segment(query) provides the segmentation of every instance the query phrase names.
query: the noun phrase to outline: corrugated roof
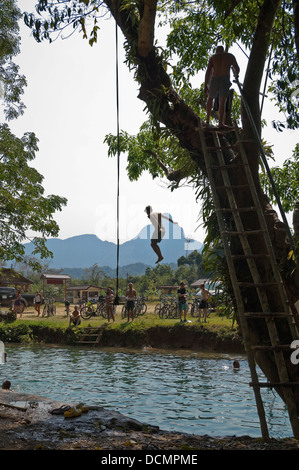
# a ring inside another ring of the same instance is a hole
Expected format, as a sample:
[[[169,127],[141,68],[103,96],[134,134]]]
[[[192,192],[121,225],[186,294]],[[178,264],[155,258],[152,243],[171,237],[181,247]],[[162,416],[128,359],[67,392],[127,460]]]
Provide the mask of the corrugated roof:
[[[63,279],[68,280],[72,278],[68,275],[62,274],[58,274],[44,273],[46,274],[42,274],[40,278],[43,279]]]
[[[107,288],[91,285],[79,285],[75,286],[72,286],[67,288],[68,291],[81,290],[87,290],[91,288],[95,289],[96,290],[106,289]]]

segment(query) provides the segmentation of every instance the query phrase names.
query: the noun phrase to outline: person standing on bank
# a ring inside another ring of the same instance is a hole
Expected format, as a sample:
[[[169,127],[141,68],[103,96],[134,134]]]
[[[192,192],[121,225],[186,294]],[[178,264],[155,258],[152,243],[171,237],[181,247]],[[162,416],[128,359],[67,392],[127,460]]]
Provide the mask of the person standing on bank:
[[[22,291],[18,290],[16,292],[16,299],[14,301],[13,313],[15,313],[17,309],[18,310],[20,314],[20,318],[22,318],[22,313],[23,309],[21,299],[21,292]]]
[[[107,314],[108,322],[110,322],[110,315],[114,323],[115,319],[114,314],[114,293],[110,287],[109,287],[106,292],[105,301],[105,305]]]
[[[225,106],[231,85],[230,78],[230,70],[233,69],[233,72],[236,79],[238,78],[240,70],[239,66],[234,55],[224,51],[223,45],[216,48],[216,53],[210,57],[205,76],[205,81],[204,92],[208,95],[207,104],[207,118],[206,125],[209,126],[209,124],[213,101],[219,93],[219,128],[228,129],[230,128],[225,123]]]
[[[178,301],[179,317],[181,323],[183,321],[186,322],[186,315],[188,308],[187,297],[187,293],[184,282],[181,282],[178,291]],[[182,311],[183,313],[184,318],[182,321]]]
[[[211,293],[206,289],[204,284],[202,284],[199,286],[201,290],[201,300],[199,306],[199,322],[201,319],[201,312],[203,309],[204,317],[204,322],[206,322],[208,311],[208,299],[212,297]]]
[[[164,237],[165,233],[165,229],[162,223],[162,218],[168,220],[174,224],[178,224],[171,219],[161,213],[155,212],[153,211],[151,206],[146,206],[145,211],[152,224],[154,227],[154,232],[151,239],[151,246],[154,252],[157,254],[158,258],[156,264],[163,260],[163,257],[159,246],[158,245]]]
[[[128,318],[128,323],[130,320],[130,314],[132,318],[132,322],[134,319],[134,313],[135,303],[137,296],[136,290],[134,289],[133,288],[133,284],[131,283],[128,284],[128,289],[126,292],[126,306]]]
[[[34,302],[35,306],[34,307],[37,312],[38,316],[40,315],[40,308],[42,301],[42,297],[39,291],[36,291],[35,298],[34,297]]]

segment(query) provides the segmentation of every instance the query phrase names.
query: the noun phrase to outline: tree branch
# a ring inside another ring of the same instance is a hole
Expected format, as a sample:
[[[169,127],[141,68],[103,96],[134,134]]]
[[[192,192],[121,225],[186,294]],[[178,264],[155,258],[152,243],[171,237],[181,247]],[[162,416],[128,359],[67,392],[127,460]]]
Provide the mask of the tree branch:
[[[154,37],[154,30],[156,14],[157,0],[144,0],[143,14],[141,18],[139,26],[138,41],[138,52],[141,57],[147,57],[152,49],[153,45]]]
[[[299,60],[299,0],[293,0],[294,19],[295,31],[295,41],[297,53],[298,62]]]

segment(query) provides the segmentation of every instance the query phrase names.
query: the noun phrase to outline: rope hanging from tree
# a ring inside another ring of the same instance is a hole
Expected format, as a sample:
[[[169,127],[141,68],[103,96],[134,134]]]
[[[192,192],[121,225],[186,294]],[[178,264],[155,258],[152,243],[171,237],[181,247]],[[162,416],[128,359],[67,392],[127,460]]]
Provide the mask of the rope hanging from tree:
[[[118,294],[119,286],[119,190],[120,168],[120,153],[119,130],[119,78],[118,55],[118,27],[115,21],[115,44],[116,66],[116,101],[117,123],[117,250],[116,273],[116,293],[114,302],[115,306],[119,304],[119,298]]]

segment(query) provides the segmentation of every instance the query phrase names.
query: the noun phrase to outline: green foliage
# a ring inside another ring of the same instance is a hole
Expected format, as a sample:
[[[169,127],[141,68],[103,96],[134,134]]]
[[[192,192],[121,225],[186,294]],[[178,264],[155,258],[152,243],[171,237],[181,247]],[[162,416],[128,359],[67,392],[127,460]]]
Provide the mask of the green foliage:
[[[19,67],[12,61],[12,57],[16,56],[19,52],[19,45],[20,39],[18,33],[19,32],[18,21],[21,16],[21,11],[17,8],[15,0],[2,0],[0,12],[0,29],[1,33],[0,40],[0,98],[4,105],[4,113],[7,120],[13,119],[24,113],[25,106],[21,101],[21,96],[26,83],[25,77],[19,74]]]
[[[293,210],[296,203],[299,199],[299,144],[297,144],[293,152],[292,157],[286,160],[281,168],[276,166],[276,167],[271,168],[271,173],[284,210],[287,213]],[[262,173],[260,176],[261,182],[264,190],[268,195],[272,203],[275,203],[275,197],[273,193],[273,189],[266,174]]]
[[[43,177],[33,168],[28,164],[34,159],[37,148],[37,139],[33,133],[27,133],[21,138],[14,137],[7,124],[1,124],[0,129],[0,259],[4,261],[14,259],[21,260],[24,254],[24,248],[22,244],[27,238],[28,231],[40,234],[33,239],[35,247],[33,254],[40,253],[42,257],[47,258],[50,254],[45,245],[47,237],[58,235],[59,229],[57,224],[51,216],[66,203],[66,199],[53,195],[43,197],[44,190],[41,184]]]
[[[66,199],[52,195],[43,197],[44,190],[42,186],[43,177],[29,164],[34,158],[37,150],[37,139],[34,133],[27,132],[20,138],[13,135],[6,123],[0,125],[0,261],[14,260],[21,260],[24,254],[24,248],[22,244],[27,237],[28,232],[36,233],[34,240],[35,249],[33,254],[39,253],[43,257],[49,257],[50,253],[45,246],[46,237],[58,235],[58,226],[51,216],[66,203]],[[21,17],[21,13],[14,0],[3,0],[1,4],[0,17],[0,98],[4,106],[4,113],[6,120],[15,118],[22,114],[25,108],[21,98],[26,81],[24,77],[19,74],[19,67],[12,61],[12,57],[19,53],[19,33],[18,21]]]
[[[178,140],[166,128],[154,123],[152,119],[148,119],[141,127],[137,135],[133,136],[124,131],[120,132],[119,138],[115,135],[110,134],[105,137],[105,141],[108,145],[108,156],[115,156],[119,148],[120,153],[127,153],[127,172],[131,181],[138,179],[144,171],[148,171],[154,178],[164,176],[175,170],[183,169],[183,177],[188,177],[196,173],[196,168],[194,164],[190,163],[188,152],[184,151],[179,145]]]

